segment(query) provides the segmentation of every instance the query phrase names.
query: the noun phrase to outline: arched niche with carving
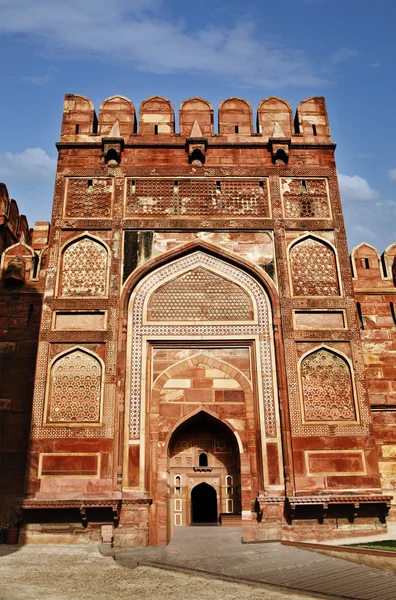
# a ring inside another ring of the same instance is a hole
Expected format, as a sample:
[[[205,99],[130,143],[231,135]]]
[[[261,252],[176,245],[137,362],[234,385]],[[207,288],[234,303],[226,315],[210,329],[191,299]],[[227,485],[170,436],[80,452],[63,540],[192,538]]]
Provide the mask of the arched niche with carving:
[[[261,101],[258,107],[257,120],[257,124],[258,132],[263,134],[266,137],[280,137],[280,133],[276,126],[277,123],[285,138],[289,138],[294,134],[293,127],[293,115],[291,106],[287,102],[280,98],[272,96]]]
[[[294,296],[336,296],[340,295],[340,289],[337,264],[335,252],[332,246],[327,242],[315,236],[307,235],[293,242],[289,248],[289,260],[291,276],[291,282],[292,292]]]
[[[350,365],[346,357],[325,346],[320,347],[304,355],[300,361],[300,379],[304,422],[341,422],[357,420],[354,388]]]
[[[210,136],[214,134],[213,108],[209,102],[199,97],[194,97],[188,99],[181,103],[179,112],[180,124],[180,134],[187,137],[192,137],[192,130],[195,121],[197,121],[203,137]]]
[[[227,135],[232,134],[247,135],[249,136],[253,134],[252,107],[248,102],[240,98],[232,97],[221,102],[218,113],[219,119],[219,133]]]
[[[98,133],[102,136],[111,136],[112,134],[113,125],[118,121],[119,135],[113,137],[127,137],[135,132],[136,126],[135,108],[131,100],[122,96],[113,96],[103,101],[100,107],[98,127]]]
[[[46,424],[85,423],[95,424],[101,423],[102,418],[102,392],[103,364],[100,358],[84,348],[76,347],[54,358],[50,366],[49,387],[47,393]]]
[[[174,110],[170,101],[164,97],[158,96],[153,96],[143,101],[140,106],[139,133],[144,134],[158,135],[163,134],[174,134]]]
[[[65,297],[81,297],[85,296],[102,297],[107,295],[108,279],[108,248],[102,241],[87,234],[70,241],[63,247],[61,261],[59,288],[59,295]]]

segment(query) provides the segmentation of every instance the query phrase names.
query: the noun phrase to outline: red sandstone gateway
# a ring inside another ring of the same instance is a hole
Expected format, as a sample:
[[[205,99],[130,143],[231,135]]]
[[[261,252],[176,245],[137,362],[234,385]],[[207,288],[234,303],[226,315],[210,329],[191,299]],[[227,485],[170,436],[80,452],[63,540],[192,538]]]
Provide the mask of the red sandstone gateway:
[[[180,107],[180,133],[176,134],[173,106],[163,97],[150,98],[141,104],[138,128],[132,101],[118,95],[102,102],[98,121],[90,99],[68,94],[65,99],[51,228],[39,223],[30,234],[10,236],[3,249],[1,299],[5,314],[17,307],[19,321],[13,329],[8,321],[8,343],[21,359],[29,352],[25,368],[32,376],[37,352],[34,392],[9,359],[11,404],[28,411],[33,398],[32,422],[20,541],[52,543],[101,540],[101,527],[114,523],[113,539],[116,546],[162,545],[170,541],[174,528],[198,524],[242,525],[243,540],[328,538],[384,530],[396,468],[395,415],[395,286],[393,276],[396,245],[387,249],[382,264],[376,250],[364,244],[353,251],[351,274],[325,100],[312,97],[300,103],[294,120],[289,104],[274,96],[260,102],[255,131],[251,106],[239,97],[223,101],[218,109],[219,132],[215,134],[212,105],[200,98],[187,99]],[[19,442],[21,468],[27,435],[5,410],[6,427]],[[5,453],[6,466],[13,457]]]

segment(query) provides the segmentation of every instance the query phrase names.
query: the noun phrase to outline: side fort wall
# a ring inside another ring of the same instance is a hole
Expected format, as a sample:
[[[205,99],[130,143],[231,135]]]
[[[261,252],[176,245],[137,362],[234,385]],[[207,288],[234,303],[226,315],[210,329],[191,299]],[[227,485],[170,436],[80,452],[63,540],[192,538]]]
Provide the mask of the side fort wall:
[[[216,134],[213,108],[206,100],[194,97],[180,104],[178,134],[171,102],[158,96],[141,103],[138,119],[131,101],[118,95],[102,102],[97,119],[91,100],[78,95],[65,96],[51,226],[39,223],[30,238],[8,240],[1,256],[1,293],[10,315],[17,302],[21,303],[18,326],[8,316],[3,332],[12,347],[7,357],[4,399],[11,398],[11,411],[5,411],[6,451],[23,454],[12,433],[18,425],[20,397],[32,415],[20,538],[23,542],[100,542],[102,525],[108,525],[116,546],[166,545],[177,527],[203,522],[241,525],[245,541],[272,539],[320,539],[384,531],[395,485],[394,338],[394,246],[388,247],[381,261],[376,250],[363,244],[348,254],[334,155],[324,98],[310,98],[300,103],[294,116],[287,102],[273,96],[259,103],[255,129],[251,105],[238,97],[220,103]],[[34,321],[36,329],[28,350],[36,359],[34,382],[12,374],[23,363],[17,347]]]

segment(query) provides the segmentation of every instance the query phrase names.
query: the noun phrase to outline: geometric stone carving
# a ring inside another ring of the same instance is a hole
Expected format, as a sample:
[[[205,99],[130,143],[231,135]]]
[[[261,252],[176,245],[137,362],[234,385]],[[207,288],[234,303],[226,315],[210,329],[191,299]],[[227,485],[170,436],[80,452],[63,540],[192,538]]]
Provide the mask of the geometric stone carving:
[[[305,180],[288,178],[282,178],[282,190],[285,218],[330,218],[330,213],[327,186],[325,179],[309,179]]]
[[[189,216],[220,216],[261,217],[269,216],[269,207],[267,185],[266,179],[243,179],[239,178],[218,180],[210,178],[184,178],[175,180],[163,179],[128,179],[126,202],[126,216],[136,215]]]
[[[355,408],[350,369],[348,363],[340,356],[328,350],[322,348],[305,357],[301,363],[301,382],[302,386],[305,421],[351,421],[356,420]]]
[[[325,243],[323,243],[312,237],[308,237],[293,245],[290,251],[290,262],[293,286],[293,296],[324,296],[339,295],[339,288],[335,255],[332,249]]]
[[[179,320],[188,321],[203,320],[207,321],[218,320],[249,320],[253,318],[253,311],[250,297],[242,287],[201,267],[197,267],[164,284],[152,294],[148,308],[148,320],[152,321],[163,320]]]
[[[51,423],[62,422],[88,422],[93,423],[100,422],[102,365],[94,356],[77,349],[59,358],[53,365],[51,371],[51,381],[47,422]]]
[[[107,285],[107,249],[101,244],[88,237],[85,237],[69,244],[63,253],[61,286],[60,291],[60,296],[105,296]]]
[[[111,216],[112,186],[112,178],[97,178],[93,179],[75,178],[68,178],[65,213],[65,217],[105,218]]]

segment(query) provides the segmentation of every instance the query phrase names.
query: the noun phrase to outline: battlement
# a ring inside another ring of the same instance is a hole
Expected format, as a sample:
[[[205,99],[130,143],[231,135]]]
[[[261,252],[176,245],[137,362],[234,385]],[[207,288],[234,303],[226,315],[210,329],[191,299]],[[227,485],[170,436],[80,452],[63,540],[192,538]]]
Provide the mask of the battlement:
[[[379,290],[393,288],[396,284],[396,243],[390,244],[385,250],[381,256],[377,249],[366,242],[360,244],[353,249],[350,257],[351,261],[352,274],[354,282],[355,291],[365,289],[374,288]]]
[[[300,102],[294,115],[291,107],[286,101],[274,96],[264,99],[259,103],[254,126],[253,111],[251,106],[246,100],[236,97],[229,98],[221,102],[217,113],[218,133],[215,132],[215,119],[213,107],[207,100],[197,97],[190,98],[181,103],[179,110],[179,133],[175,132],[175,113],[172,103],[166,98],[159,96],[151,97],[141,102],[138,121],[133,102],[128,98],[121,96],[113,96],[103,101],[99,109],[98,119],[93,104],[90,99],[80,95],[67,94],[65,98],[61,134],[61,141],[82,142],[91,140],[96,137],[122,138],[126,140],[132,136],[174,136],[197,139],[210,138],[222,136],[228,138],[233,142],[253,137],[263,142],[282,140],[308,143],[325,144],[330,142],[330,131],[325,101],[324,97],[311,97]]]
[[[30,243],[30,233],[28,223],[25,215],[21,215],[16,201],[10,198],[6,185],[0,182],[0,254],[10,245],[20,241],[27,243]]]

